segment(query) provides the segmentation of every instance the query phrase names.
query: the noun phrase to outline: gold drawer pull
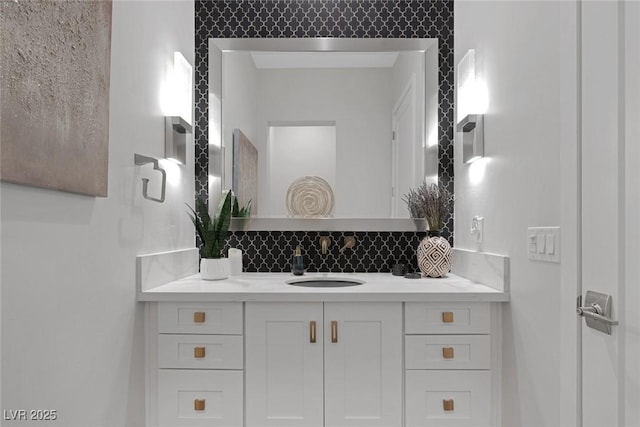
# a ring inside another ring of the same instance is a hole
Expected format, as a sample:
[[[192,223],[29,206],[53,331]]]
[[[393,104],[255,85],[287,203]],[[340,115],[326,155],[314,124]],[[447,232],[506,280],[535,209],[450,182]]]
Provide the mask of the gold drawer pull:
[[[453,323],[454,321],[454,313],[452,312],[442,312],[442,322],[445,323]]]
[[[331,342],[333,343],[337,343],[338,341],[338,322],[336,321],[331,321]]]
[[[310,343],[316,343],[317,338],[316,337],[316,321],[310,321]]]
[[[444,359],[453,359],[454,357],[454,348],[450,347],[443,347],[442,350],[442,354]]]
[[[205,409],[205,399],[199,400],[201,399],[195,399],[194,402],[194,410],[197,411],[204,411]]]
[[[454,401],[453,399],[449,399],[447,400],[443,400],[443,407],[444,411],[453,411],[454,409]]]
[[[194,317],[194,323],[204,323],[205,321],[205,312],[194,312],[193,319]]]
[[[194,347],[194,358],[200,359],[201,358],[205,358],[206,351],[205,347]]]

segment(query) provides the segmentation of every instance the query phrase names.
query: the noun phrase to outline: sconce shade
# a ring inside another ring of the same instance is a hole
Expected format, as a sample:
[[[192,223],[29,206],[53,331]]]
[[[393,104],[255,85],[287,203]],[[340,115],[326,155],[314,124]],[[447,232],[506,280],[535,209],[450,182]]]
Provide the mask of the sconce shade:
[[[470,163],[479,158],[484,156],[484,143],[483,120],[483,115],[479,114],[469,114],[462,119],[457,125],[457,131],[462,132],[463,140],[463,163]]]
[[[172,92],[171,107],[171,112],[167,115],[174,116],[178,116],[188,123],[192,125],[193,93],[193,73],[192,66],[180,52],[174,52],[174,60],[173,69],[171,77]]]
[[[463,141],[463,163],[470,163],[479,158],[484,156],[484,146],[483,115],[480,106],[482,102],[478,83],[476,80],[475,63],[475,50],[471,49],[464,56],[458,64],[457,77],[457,122],[456,131],[462,133]]]
[[[169,78],[170,86],[170,95],[166,112],[165,123],[165,158],[173,160],[178,163],[182,164],[186,163],[186,156],[187,134],[192,134],[192,111],[193,107],[192,96],[193,89],[192,68],[190,64],[180,52],[174,52],[173,68]]]

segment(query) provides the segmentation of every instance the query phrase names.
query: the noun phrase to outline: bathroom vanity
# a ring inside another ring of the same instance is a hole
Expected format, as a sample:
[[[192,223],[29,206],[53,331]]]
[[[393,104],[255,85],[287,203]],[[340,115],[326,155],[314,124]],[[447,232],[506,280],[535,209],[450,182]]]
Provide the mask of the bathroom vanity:
[[[207,282],[194,275],[139,291],[139,301],[145,301],[147,349],[147,422],[149,426],[319,426],[333,427],[342,426],[470,426],[500,426],[500,319],[501,303],[508,301],[508,293],[452,274],[442,279],[407,279],[386,273],[320,273],[309,275],[320,280],[333,279],[365,281],[355,286],[326,288],[295,286],[285,283],[295,277],[286,273],[244,273],[226,280]]]

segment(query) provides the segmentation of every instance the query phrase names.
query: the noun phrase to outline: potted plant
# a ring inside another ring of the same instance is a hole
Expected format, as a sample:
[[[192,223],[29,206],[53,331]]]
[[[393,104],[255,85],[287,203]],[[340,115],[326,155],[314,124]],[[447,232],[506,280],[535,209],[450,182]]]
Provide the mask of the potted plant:
[[[445,277],[451,268],[452,249],[447,240],[440,235],[441,231],[445,224],[449,214],[453,200],[453,195],[441,184],[428,184],[424,183],[416,189],[410,189],[408,193],[404,195],[403,199],[407,204],[410,214],[412,218],[425,218],[428,225],[427,236],[420,243],[417,250],[417,259],[419,268],[425,277]]]
[[[232,193],[229,191],[220,203],[218,207],[217,211],[213,217],[209,215],[206,201],[201,196],[196,199],[195,209],[188,206],[190,211],[188,213],[203,244],[201,251],[200,272],[203,279],[208,280],[220,280],[228,277],[230,269],[228,259],[222,257],[222,248],[227,237],[231,218]]]
[[[249,200],[243,208],[239,208],[239,203],[237,197],[233,196],[232,217],[235,218],[249,218],[251,212],[252,200]]]

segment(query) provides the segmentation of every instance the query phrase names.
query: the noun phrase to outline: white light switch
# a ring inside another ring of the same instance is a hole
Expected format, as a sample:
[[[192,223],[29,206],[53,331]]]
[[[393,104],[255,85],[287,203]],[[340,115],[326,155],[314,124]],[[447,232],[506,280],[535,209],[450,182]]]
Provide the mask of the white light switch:
[[[554,234],[546,234],[545,237],[545,241],[546,253],[550,255],[554,255],[555,247],[555,238]]]
[[[527,246],[528,258],[531,260],[558,263],[560,262],[560,227],[529,227],[527,230]]]
[[[535,234],[529,234],[528,239],[529,237],[529,253],[533,253],[537,252],[537,239]]]
[[[545,252],[545,235],[540,234],[536,234],[536,241],[537,253],[540,254],[544,254]]]

